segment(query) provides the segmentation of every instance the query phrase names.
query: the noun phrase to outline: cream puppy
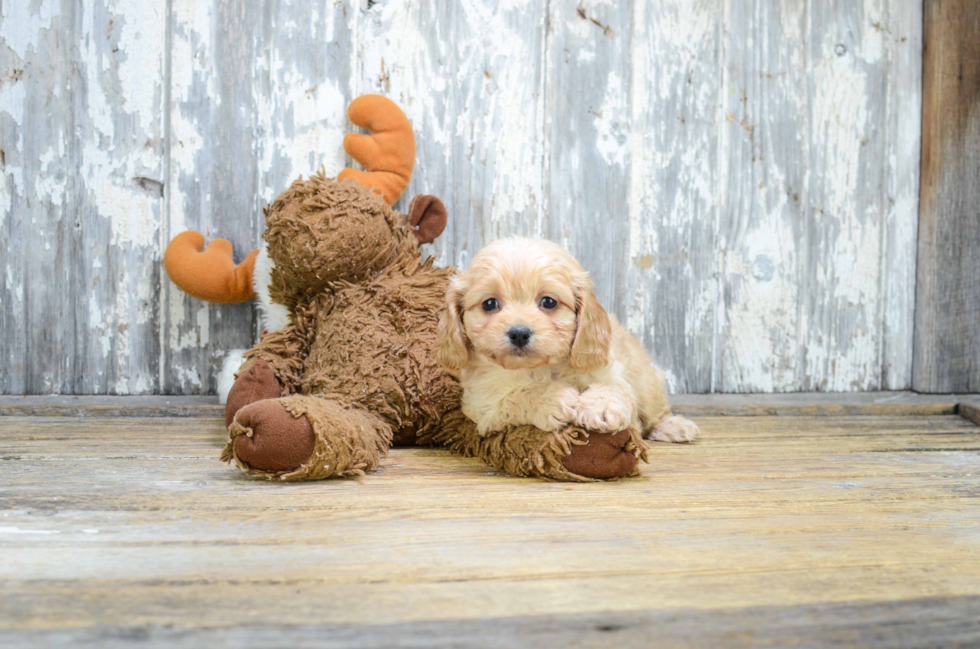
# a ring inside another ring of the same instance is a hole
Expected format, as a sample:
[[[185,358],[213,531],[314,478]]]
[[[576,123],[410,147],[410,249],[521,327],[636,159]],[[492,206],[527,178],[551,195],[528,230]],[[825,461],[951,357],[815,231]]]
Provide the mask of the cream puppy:
[[[437,343],[439,360],[460,378],[463,389],[462,409],[484,435],[508,425],[530,424],[547,431],[574,423],[593,431],[612,432],[635,426],[649,439],[673,442],[693,441],[699,432],[697,425],[685,418],[671,415],[663,377],[636,338],[623,328],[597,301],[590,278],[578,262],[560,246],[548,241],[509,237],[489,244],[475,256],[468,270],[452,279],[447,292],[447,307],[440,320]]]

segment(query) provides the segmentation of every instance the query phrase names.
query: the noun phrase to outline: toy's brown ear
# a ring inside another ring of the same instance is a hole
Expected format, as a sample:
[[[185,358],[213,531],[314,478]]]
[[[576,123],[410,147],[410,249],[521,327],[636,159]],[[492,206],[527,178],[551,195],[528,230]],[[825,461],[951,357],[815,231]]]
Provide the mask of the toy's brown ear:
[[[444,230],[447,223],[447,209],[440,199],[431,195],[417,195],[412,199],[406,219],[412,228],[416,237],[420,243],[432,243]]]

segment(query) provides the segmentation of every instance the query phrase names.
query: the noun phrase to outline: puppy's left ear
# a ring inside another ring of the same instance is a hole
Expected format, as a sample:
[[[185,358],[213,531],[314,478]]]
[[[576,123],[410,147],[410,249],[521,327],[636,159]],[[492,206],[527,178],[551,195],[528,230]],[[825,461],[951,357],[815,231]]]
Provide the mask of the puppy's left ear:
[[[465,333],[463,319],[463,301],[465,293],[465,280],[458,276],[451,280],[448,286],[446,298],[447,302],[438,323],[436,341],[436,355],[441,364],[451,371],[459,372],[467,365],[469,356],[469,343]]]
[[[608,361],[612,335],[611,323],[608,314],[597,299],[592,288],[592,282],[586,276],[575,288],[577,313],[576,314],[576,333],[571,348],[569,361],[572,368],[581,373],[587,373],[603,367]]]
[[[444,230],[447,223],[447,209],[440,199],[431,195],[417,195],[411,201],[406,219],[412,229],[419,243],[432,243]]]

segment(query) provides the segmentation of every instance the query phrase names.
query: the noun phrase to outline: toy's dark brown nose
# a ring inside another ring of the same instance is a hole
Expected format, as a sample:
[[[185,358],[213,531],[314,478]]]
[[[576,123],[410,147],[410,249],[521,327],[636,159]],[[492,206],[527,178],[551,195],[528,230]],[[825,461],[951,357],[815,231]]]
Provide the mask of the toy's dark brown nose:
[[[518,348],[524,348],[529,343],[532,333],[528,327],[513,327],[507,331],[507,335],[512,345]]]

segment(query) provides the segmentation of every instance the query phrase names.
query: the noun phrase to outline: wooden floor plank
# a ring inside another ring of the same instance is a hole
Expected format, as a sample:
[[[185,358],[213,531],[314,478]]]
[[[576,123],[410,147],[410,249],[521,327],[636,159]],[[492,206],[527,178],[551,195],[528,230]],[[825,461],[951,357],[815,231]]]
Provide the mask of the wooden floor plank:
[[[854,416],[869,415],[946,415],[956,413],[960,403],[980,404],[980,394],[923,394],[906,391],[877,391],[870,392],[830,393],[826,392],[759,394],[679,394],[671,397],[675,412],[689,416],[805,416],[838,415]],[[0,395],[0,416],[109,417],[194,417],[223,417],[223,409],[215,396],[146,396]]]
[[[980,619],[974,614],[980,605],[980,597],[924,597],[915,599],[883,602],[825,603],[792,607],[747,607],[717,610],[671,609],[585,613],[351,625],[322,623],[279,625],[243,622],[195,629],[156,624],[86,627],[29,633],[0,630],[0,644],[6,647],[53,645],[105,649],[134,646],[171,648],[191,644],[210,647],[354,647],[387,649],[391,647],[464,647],[511,648],[517,646],[540,647],[595,647],[640,648],[672,646],[694,647],[789,646],[803,649],[836,646],[888,647],[894,649],[927,646],[955,649],[980,645]]]
[[[512,646],[517,637],[561,644],[642,646],[655,637],[689,645],[739,646],[777,640],[875,638],[888,647],[943,637],[945,647],[977,639],[976,619],[963,616],[980,598],[980,427],[956,415],[823,416],[699,417],[705,437],[692,445],[656,444],[641,477],[612,483],[568,484],[511,478],[440,449],[394,449],[380,470],[360,480],[281,484],[251,479],[217,460],[224,433],[220,418],[0,417],[0,643],[12,646],[51,643],[112,646],[139,639],[150,646],[187,641],[214,646],[268,646],[276,628],[292,647],[330,638],[340,646],[382,646],[404,636],[419,645],[439,646],[431,634],[457,634],[478,644]],[[904,619],[922,619],[916,633],[868,636],[876,623],[895,631]]]

